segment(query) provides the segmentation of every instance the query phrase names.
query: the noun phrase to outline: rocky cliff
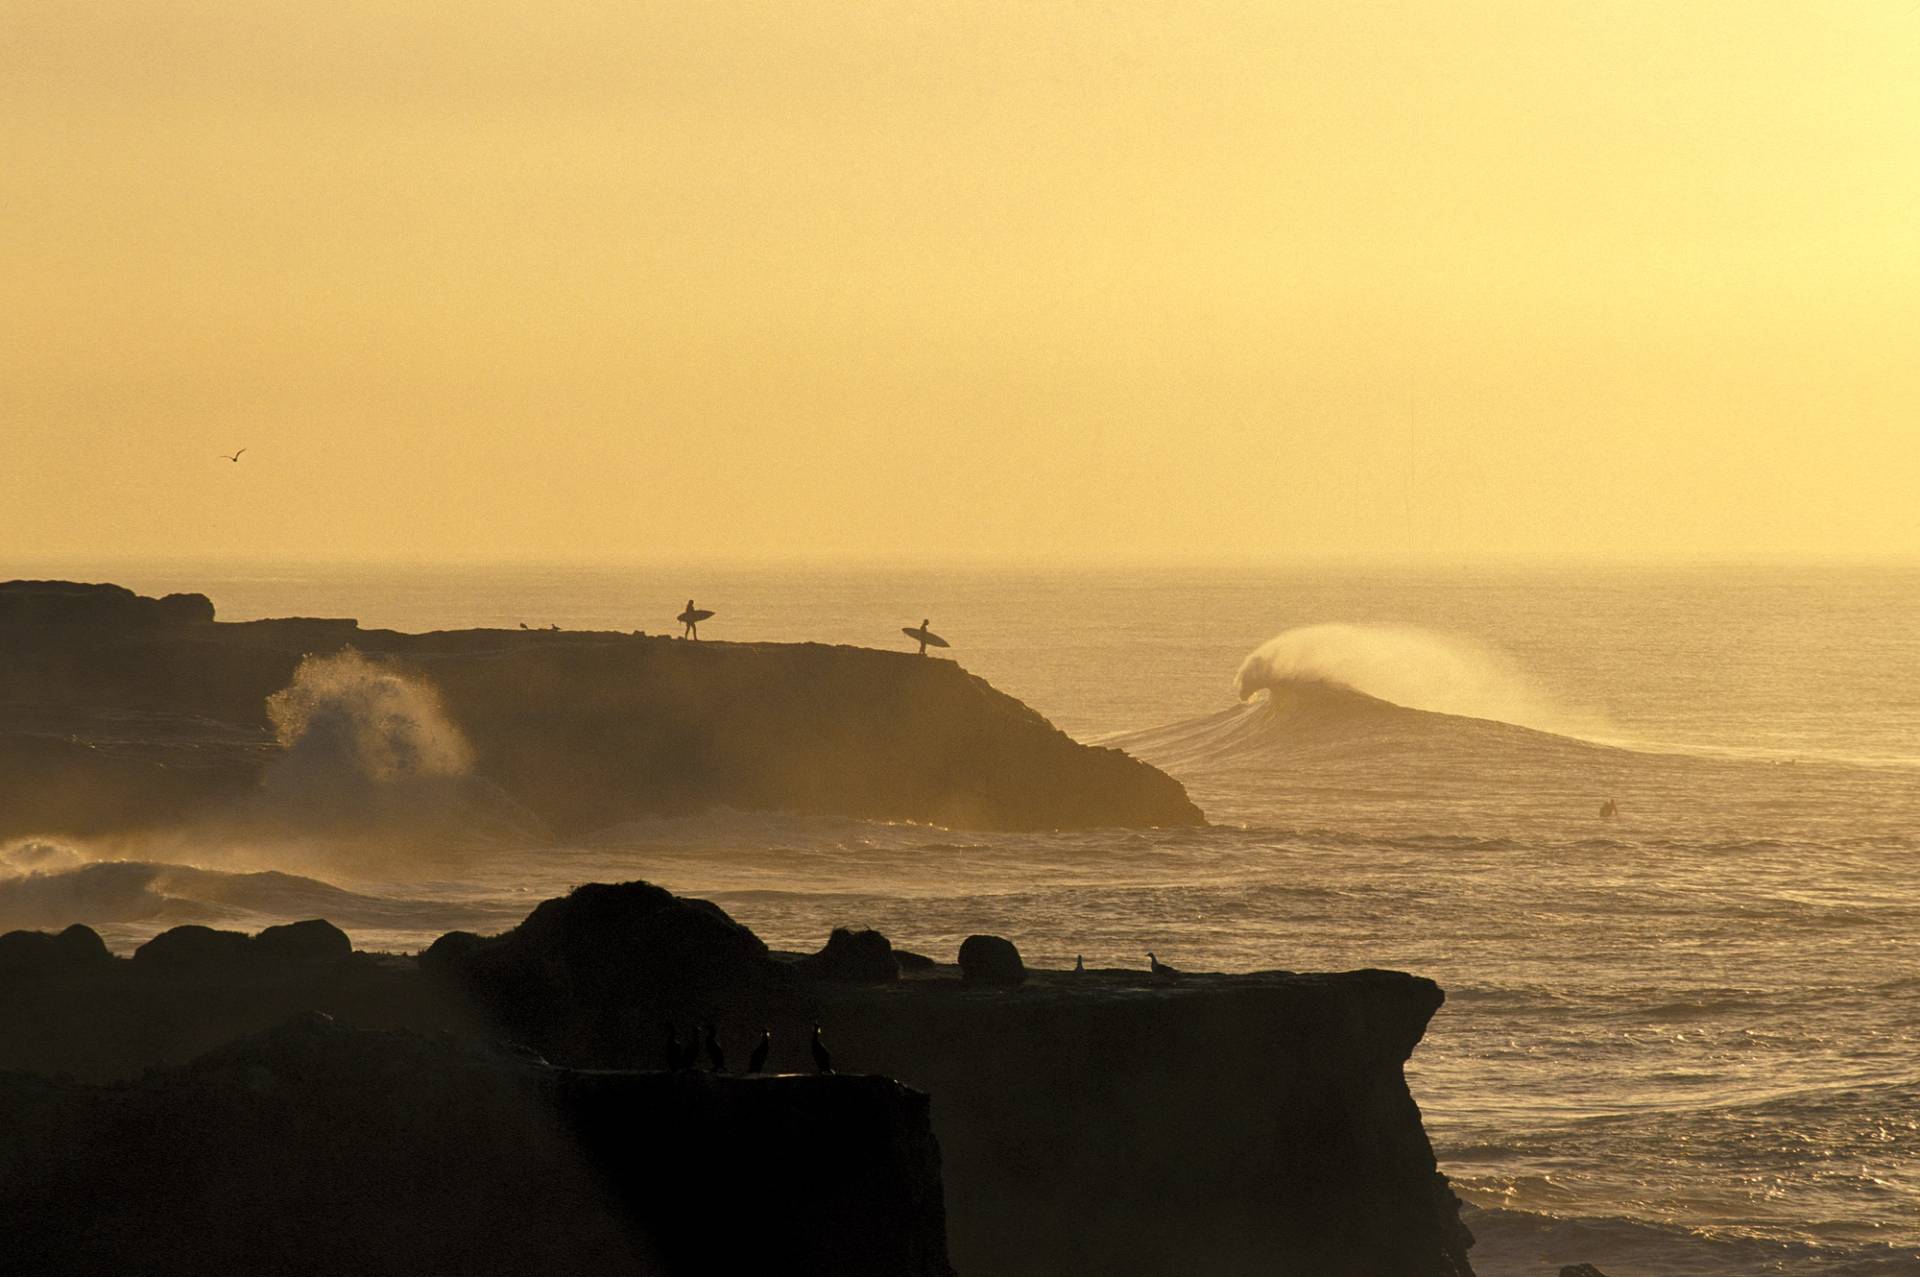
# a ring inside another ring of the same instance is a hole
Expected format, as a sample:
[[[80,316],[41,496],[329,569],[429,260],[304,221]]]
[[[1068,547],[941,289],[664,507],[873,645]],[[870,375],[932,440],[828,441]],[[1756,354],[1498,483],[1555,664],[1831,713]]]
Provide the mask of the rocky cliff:
[[[1096,1272],[1134,1277],[1300,1273],[1323,1277],[1469,1277],[1468,1236],[1435,1161],[1402,1069],[1444,998],[1433,982],[1399,973],[1196,975],[1159,979],[1135,971],[1029,972],[1017,987],[964,981],[956,967],[867,961],[799,964],[774,953],[715,906],[635,883],[589,886],[538,907],[520,927],[494,938],[452,933],[416,962],[349,953],[311,923],[273,943],[184,928],[157,938],[130,959],[108,956],[85,933],[0,937],[0,1068],[67,1071],[101,1081],[173,1061],[312,1007],[360,1023],[515,1042],[563,1067],[659,1070],[708,1023],[737,1071],[763,1028],[772,1031],[770,1070],[811,1073],[810,1028],[820,1023],[839,1072],[890,1076],[932,1096],[932,1128],[942,1147],[953,1262],[970,1277]]]
[[[0,1073],[0,1269],[51,1277],[109,1272],[333,1274],[490,1273],[510,1277],[576,1272],[651,1277],[750,1271],[840,1277],[948,1277],[938,1148],[928,1128],[926,1096],[880,1077],[735,1077],[693,1072],[583,1072],[555,1068],[524,1054],[402,1032],[355,1032],[322,1015],[307,1015],[194,1060],[110,1087]]]
[[[904,653],[811,644],[727,644],[610,633],[459,631],[415,635],[359,628],[353,621],[303,618],[233,624],[216,622],[204,596],[142,599],[119,587],[17,581],[0,585],[0,834],[104,832],[184,819],[255,791],[288,742],[269,714],[269,698],[291,686],[304,659],[353,649],[383,670],[428,688],[472,752],[463,765],[555,833],[578,832],[637,817],[727,807],[922,821],[954,827],[1021,829],[1200,824],[1203,818],[1174,779],[1115,750],[1082,746],[954,662]]]

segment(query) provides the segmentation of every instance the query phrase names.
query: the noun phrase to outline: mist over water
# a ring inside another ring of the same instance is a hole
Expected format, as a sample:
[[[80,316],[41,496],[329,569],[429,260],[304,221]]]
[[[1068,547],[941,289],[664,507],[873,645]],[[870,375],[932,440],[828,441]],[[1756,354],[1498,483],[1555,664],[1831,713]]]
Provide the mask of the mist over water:
[[[276,710],[288,753],[234,844],[295,849],[246,864],[195,854],[191,838],[108,848],[17,844],[0,854],[0,926],[92,908],[120,948],[173,922],[332,916],[364,945],[417,948],[451,927],[494,931],[578,881],[641,877],[716,900],[777,947],[814,950],[834,924],[875,925],[905,947],[946,957],[973,931],[1003,933],[1039,965],[1143,965],[1145,948],[1197,969],[1399,967],[1435,977],[1449,993],[1409,1071],[1444,1168],[1473,1205],[1481,1277],[1530,1277],[1584,1259],[1619,1277],[1920,1274],[1920,768],[1920,574],[1908,572],[1035,573],[702,570],[370,571],[256,568],[223,580],[203,569],[114,573],[138,589],[208,589],[227,617],[328,611],[407,629],[527,623],[661,631],[691,592],[718,611],[702,637],[895,644],[898,626],[930,615],[963,663],[1082,739],[1107,738],[1171,770],[1217,824],[1212,829],[1007,835],[740,812],[638,823],[562,844],[507,822],[425,682],[365,661],[305,667]],[[368,829],[305,823],[315,806],[434,817]]]

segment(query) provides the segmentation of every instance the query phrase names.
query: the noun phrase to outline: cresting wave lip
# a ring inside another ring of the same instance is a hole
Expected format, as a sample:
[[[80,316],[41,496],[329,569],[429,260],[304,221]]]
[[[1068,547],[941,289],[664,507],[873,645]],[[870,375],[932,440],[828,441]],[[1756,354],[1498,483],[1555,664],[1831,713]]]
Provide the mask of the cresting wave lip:
[[[1473,640],[1406,625],[1327,623],[1289,629],[1249,653],[1235,675],[1235,692],[1243,702],[1280,689],[1321,686],[1345,689],[1397,707],[1502,722],[1567,736],[1591,735],[1605,728],[1590,715],[1577,714],[1555,703],[1506,656]]]

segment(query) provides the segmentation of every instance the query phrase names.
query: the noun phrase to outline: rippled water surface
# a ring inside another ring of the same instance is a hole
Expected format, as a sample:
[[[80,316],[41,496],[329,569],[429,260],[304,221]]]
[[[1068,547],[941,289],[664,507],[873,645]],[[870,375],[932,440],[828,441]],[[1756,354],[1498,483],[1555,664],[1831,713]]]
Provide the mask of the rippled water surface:
[[[1401,968],[1433,976],[1449,993],[1409,1071],[1445,1169],[1471,1204],[1482,1277],[1521,1277],[1585,1259],[1614,1274],[1920,1274],[1920,573],[1895,569],[1397,573],[1172,572],[1020,575],[949,571],[379,570],[148,565],[96,572],[144,590],[205,589],[228,617],[331,613],[405,629],[520,623],[664,631],[689,593],[717,612],[702,637],[899,644],[898,627],[929,615],[960,661],[1083,739],[1110,739],[1177,774],[1217,825],[1209,830],[1020,836],[731,813],[611,829],[578,846],[530,845],[494,831],[373,868],[263,849],[205,869],[186,846],[14,846],[0,888],[0,926],[83,916],[122,946],[178,920],[253,922],[325,912],[367,945],[414,947],[446,929],[508,926],[542,897],[591,878],[642,876],[716,900],[778,947],[813,949],[836,923],[876,925],[905,946],[946,956],[971,931],[1007,933],[1038,964],[1142,964],[1146,947],[1185,968]]]

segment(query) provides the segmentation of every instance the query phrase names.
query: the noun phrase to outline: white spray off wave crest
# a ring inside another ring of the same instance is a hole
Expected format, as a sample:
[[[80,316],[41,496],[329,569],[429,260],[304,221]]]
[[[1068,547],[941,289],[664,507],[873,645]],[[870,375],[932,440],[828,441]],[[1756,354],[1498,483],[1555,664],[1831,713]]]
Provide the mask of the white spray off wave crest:
[[[1472,640],[1410,626],[1380,624],[1328,623],[1289,629],[1249,653],[1236,674],[1236,692],[1243,701],[1289,683],[1332,684],[1408,708],[1503,722],[1570,735],[1584,735],[1605,729],[1596,717],[1559,706],[1504,655]]]
[[[311,785],[356,780],[390,785],[412,779],[462,776],[472,767],[472,750],[459,730],[448,718],[433,688],[370,661],[351,649],[336,654],[303,658],[291,685],[268,698],[267,709],[279,740],[287,750],[274,779]]]

